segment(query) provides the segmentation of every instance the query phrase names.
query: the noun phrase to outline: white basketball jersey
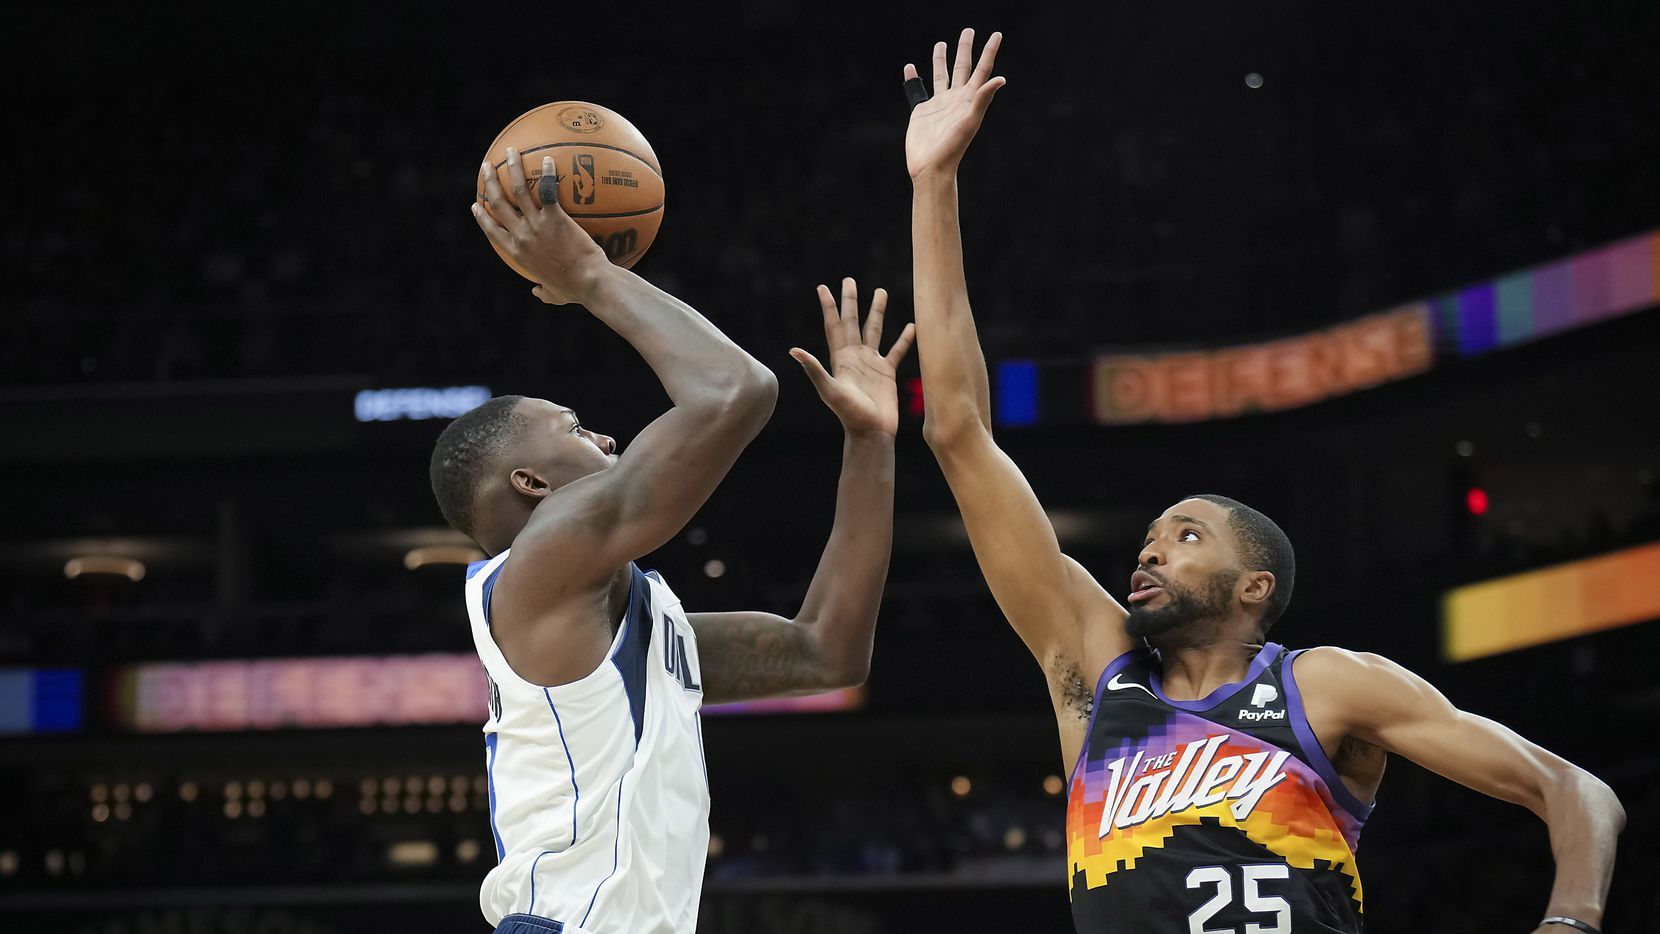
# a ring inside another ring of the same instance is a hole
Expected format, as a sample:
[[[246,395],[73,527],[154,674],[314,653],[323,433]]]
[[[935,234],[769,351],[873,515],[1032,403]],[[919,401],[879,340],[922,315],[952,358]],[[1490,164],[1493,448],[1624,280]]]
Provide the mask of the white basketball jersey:
[[[505,661],[489,630],[490,595],[509,552],[469,566],[465,595],[475,644],[490,680],[490,718],[484,726],[491,820],[498,863],[482,882],[481,910],[492,925],[508,914],[525,913],[560,922],[566,934],[693,934],[708,846],[709,797],[699,715],[702,693],[695,636],[677,598],[661,578],[633,566],[629,604],[605,661],[581,680],[555,687],[537,686],[517,676]]]

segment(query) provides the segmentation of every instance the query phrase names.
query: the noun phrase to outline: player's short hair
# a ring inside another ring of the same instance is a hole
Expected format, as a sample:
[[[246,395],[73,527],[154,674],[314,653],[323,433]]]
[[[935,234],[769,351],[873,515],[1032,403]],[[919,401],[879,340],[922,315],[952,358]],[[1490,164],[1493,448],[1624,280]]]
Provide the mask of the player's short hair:
[[[431,458],[429,473],[432,490],[445,520],[465,534],[476,539],[476,502],[488,476],[502,456],[523,433],[529,421],[516,410],[524,396],[506,395],[492,398],[451,421],[439,435]]]
[[[1283,613],[1291,599],[1295,578],[1295,554],[1289,538],[1273,520],[1257,510],[1231,498],[1217,494],[1196,494],[1184,498],[1210,501],[1229,510],[1229,524],[1240,541],[1241,549],[1240,560],[1248,570],[1267,570],[1275,576],[1275,588],[1265,608],[1261,626],[1263,636]]]

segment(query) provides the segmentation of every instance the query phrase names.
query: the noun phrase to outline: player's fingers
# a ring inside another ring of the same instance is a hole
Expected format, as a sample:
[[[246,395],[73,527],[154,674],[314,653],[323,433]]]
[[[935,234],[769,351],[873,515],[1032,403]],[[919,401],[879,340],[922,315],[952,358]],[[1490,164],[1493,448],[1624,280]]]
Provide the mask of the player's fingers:
[[[484,209],[498,225],[510,233],[517,231],[523,223],[515,208],[507,199],[500,185],[497,170],[487,161],[481,166],[481,175],[483,194],[480,201]]]
[[[942,41],[936,43],[933,52],[933,94],[938,95],[949,88],[949,71],[947,65],[947,44]]]
[[[989,79],[995,65],[995,58],[1001,44],[1002,36],[1001,32],[993,32],[982,49],[976,68],[969,80],[971,86],[979,86]]]
[[[897,370],[900,364],[914,343],[915,337],[915,323],[906,325],[901,334],[885,356],[888,362]]]
[[[840,346],[840,313],[834,296],[826,285],[820,284],[817,288],[817,294],[821,308],[822,321],[828,345],[832,352]]]
[[[480,203],[475,202],[471,209],[476,222],[488,238],[499,248],[510,253],[517,249],[513,238]]]
[[[863,341],[865,345],[874,349],[879,349],[883,327],[885,311],[888,299],[888,294],[884,288],[877,288],[874,292],[866,319],[863,332]]]
[[[903,86],[909,106],[913,109],[928,100],[929,96],[926,86],[920,77],[914,64],[905,64],[903,71]]]
[[[811,354],[800,348],[791,348],[789,355],[799,363],[821,397],[826,395],[831,389],[833,379],[820,362]]]
[[[842,281],[840,315],[841,337],[845,345],[857,344],[860,339],[859,329],[858,294],[856,282],[850,277],[845,277]]]
[[[557,211],[562,209],[558,197],[558,179],[551,156],[544,156],[541,165],[541,173],[537,181],[536,201],[542,208]]]
[[[528,214],[534,210],[529,192],[521,156],[515,148],[509,147],[507,151],[507,168],[509,183],[508,195],[513,204],[521,213]]]
[[[1006,79],[1001,76],[997,76],[988,80],[976,90],[973,102],[974,109],[982,115],[989,107],[997,91],[1006,84]]]
[[[973,59],[973,48],[974,30],[970,28],[965,28],[960,35],[955,57],[952,78],[952,87],[960,87],[968,80]]]

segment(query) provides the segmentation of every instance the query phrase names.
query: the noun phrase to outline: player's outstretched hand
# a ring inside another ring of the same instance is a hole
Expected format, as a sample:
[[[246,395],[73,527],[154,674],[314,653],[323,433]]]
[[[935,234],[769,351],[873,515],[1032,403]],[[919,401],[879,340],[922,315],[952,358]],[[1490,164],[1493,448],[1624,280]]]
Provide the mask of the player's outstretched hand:
[[[528,187],[519,152],[509,147],[506,154],[511,195],[503,194],[495,168],[487,161],[481,165],[482,192],[471,210],[482,231],[507,255],[532,274],[540,284],[531,291],[544,302],[555,305],[582,301],[593,283],[612,266],[601,248],[565,213],[551,192],[546,204]],[[556,178],[551,157],[544,157],[542,183],[552,190]]]
[[[908,169],[913,179],[934,173],[954,173],[980,125],[996,91],[1006,83],[1004,77],[991,75],[1002,34],[994,31],[986,43],[971,73],[974,33],[972,29],[964,29],[960,37],[953,67],[947,67],[947,43],[936,43],[933,54],[933,81],[931,98],[922,87],[916,66],[908,63],[904,68],[907,91],[915,105],[910,118],[905,144]]]
[[[875,291],[862,331],[859,324],[858,291],[853,278],[843,279],[840,308],[828,287],[820,284],[817,289],[829,351],[830,371],[805,349],[793,348],[788,353],[801,365],[826,405],[837,415],[848,433],[880,433],[892,438],[898,431],[897,368],[914,341],[914,325],[908,324],[885,356],[879,351],[888,293],[880,288]]]

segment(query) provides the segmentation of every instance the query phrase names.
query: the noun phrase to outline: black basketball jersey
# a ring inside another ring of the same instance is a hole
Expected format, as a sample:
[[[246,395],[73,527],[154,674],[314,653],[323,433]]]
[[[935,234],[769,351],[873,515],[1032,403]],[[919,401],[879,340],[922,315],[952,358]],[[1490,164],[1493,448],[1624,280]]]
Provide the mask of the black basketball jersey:
[[[1362,932],[1362,890],[1354,856],[1361,828],[1371,809],[1346,790],[1308,725],[1290,664],[1297,654],[1270,642],[1254,658],[1245,677],[1195,701],[1174,701],[1163,695],[1157,655],[1143,648],[1116,658],[1100,676],[1085,743],[1071,778],[1067,817],[1070,898],[1079,934],[1301,934]]]

